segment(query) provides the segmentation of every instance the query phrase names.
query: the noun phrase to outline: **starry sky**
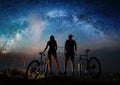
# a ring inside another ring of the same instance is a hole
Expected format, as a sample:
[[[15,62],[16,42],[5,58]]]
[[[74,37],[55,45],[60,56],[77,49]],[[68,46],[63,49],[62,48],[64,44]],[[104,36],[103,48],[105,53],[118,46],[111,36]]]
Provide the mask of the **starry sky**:
[[[103,65],[106,67],[113,64],[114,62],[113,68],[110,69],[113,70],[119,70],[120,72],[120,69],[118,69],[120,59],[120,37],[119,39],[120,33],[120,8],[118,0],[0,0],[0,50],[1,54],[18,53],[28,53],[26,54],[35,53],[43,50],[48,40],[50,35],[54,35],[56,40],[57,40],[58,46],[58,52],[63,53],[64,45],[66,39],[68,39],[68,34],[72,34],[74,39],[76,40],[78,48],[78,53],[80,53],[87,48],[91,49],[94,54],[102,57],[99,57]]]

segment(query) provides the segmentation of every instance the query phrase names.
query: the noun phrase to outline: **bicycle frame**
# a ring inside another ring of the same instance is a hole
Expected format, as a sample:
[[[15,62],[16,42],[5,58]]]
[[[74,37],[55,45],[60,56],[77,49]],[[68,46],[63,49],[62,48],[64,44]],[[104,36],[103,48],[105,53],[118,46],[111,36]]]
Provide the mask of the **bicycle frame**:
[[[88,61],[89,59],[89,57],[88,52],[91,50],[87,49],[86,50],[86,54],[82,55],[79,55],[79,59],[82,60],[80,59]],[[84,57],[84,58],[83,59],[83,57]]]
[[[38,67],[39,69],[40,67],[39,74],[42,74],[43,70],[44,70],[46,65],[48,65],[49,61],[48,63],[49,60],[47,59],[49,58],[43,59],[43,55],[44,56],[46,55],[44,54],[42,52],[38,53],[40,54],[40,58],[39,63],[40,63]],[[47,68],[48,70],[48,67]]]
[[[79,55],[78,70],[79,74],[79,76],[81,76],[82,68],[82,61],[81,63],[82,59],[85,63],[86,61],[86,65],[87,64],[85,69],[87,70],[88,68],[89,63],[88,65],[89,59],[89,54],[88,56],[89,49],[86,49],[86,53],[83,55]]]
[[[101,73],[101,65],[99,61],[96,57],[91,57],[88,55],[89,49],[86,49],[86,54],[84,55],[79,55],[78,69],[79,76],[81,76],[82,70],[83,70],[87,71],[91,76],[95,78],[99,76]],[[84,68],[85,69],[83,69],[83,68]]]

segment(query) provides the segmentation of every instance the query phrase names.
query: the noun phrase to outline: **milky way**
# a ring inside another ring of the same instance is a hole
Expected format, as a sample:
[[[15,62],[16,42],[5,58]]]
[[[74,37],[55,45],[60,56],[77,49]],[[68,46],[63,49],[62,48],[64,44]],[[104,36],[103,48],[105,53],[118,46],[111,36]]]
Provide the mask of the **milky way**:
[[[78,46],[82,48],[87,48],[87,47],[92,49],[95,48],[102,48],[106,46],[107,44],[108,48],[112,44],[117,44],[115,40],[118,39],[119,33],[119,26],[115,26],[119,23],[118,19],[119,17],[115,15],[116,11],[112,10],[112,6],[110,6],[112,2],[108,1],[108,4],[105,2],[97,0],[93,3],[94,0],[91,1],[91,3],[87,3],[90,1],[75,0],[77,1],[68,0],[64,1],[50,0],[23,0],[25,1],[15,0],[12,1],[8,0],[0,0],[1,4],[0,5],[1,9],[0,18],[1,16],[0,27],[0,32],[1,36],[0,39],[1,43],[4,47],[2,48],[12,50],[20,49],[24,47],[28,48],[35,45],[37,46],[44,45],[43,43],[47,41],[48,40],[50,35],[55,35],[55,36],[58,41],[58,45],[62,47],[64,46],[64,42],[59,42],[61,41],[65,41],[65,39],[67,39],[68,34],[73,34],[75,39],[78,43]],[[102,6],[110,7],[105,9]],[[112,12],[110,11],[115,12],[111,14],[108,14]],[[109,12],[104,13],[105,10]],[[96,45],[98,44],[99,46]]]

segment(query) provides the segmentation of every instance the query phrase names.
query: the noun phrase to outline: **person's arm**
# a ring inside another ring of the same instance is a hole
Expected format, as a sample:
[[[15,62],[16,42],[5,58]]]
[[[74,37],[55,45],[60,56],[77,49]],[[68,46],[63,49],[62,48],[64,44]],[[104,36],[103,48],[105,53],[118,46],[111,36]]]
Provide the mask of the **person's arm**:
[[[48,47],[48,42],[43,52],[44,53]]]
[[[67,45],[67,41],[66,40],[64,50],[64,54],[66,54]]]
[[[57,42],[55,40],[55,49],[57,52],[58,45],[57,47]]]
[[[77,50],[77,46],[76,41],[74,46],[75,50],[74,52],[76,55]]]

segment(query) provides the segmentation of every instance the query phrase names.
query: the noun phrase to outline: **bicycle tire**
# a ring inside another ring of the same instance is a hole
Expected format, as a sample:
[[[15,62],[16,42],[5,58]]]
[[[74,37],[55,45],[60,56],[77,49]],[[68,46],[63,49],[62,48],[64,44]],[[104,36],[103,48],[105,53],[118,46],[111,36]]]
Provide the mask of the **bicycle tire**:
[[[26,70],[26,72],[25,76],[27,80],[35,80],[37,78],[38,74],[36,71],[38,70],[38,67],[40,64],[38,60],[34,60],[30,62]]]
[[[88,62],[88,68],[90,75],[94,78],[96,78],[100,76],[101,72],[101,65],[99,60],[95,57],[91,57]],[[93,61],[94,61],[94,62],[93,63]],[[97,63],[94,63],[95,62]]]

